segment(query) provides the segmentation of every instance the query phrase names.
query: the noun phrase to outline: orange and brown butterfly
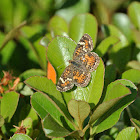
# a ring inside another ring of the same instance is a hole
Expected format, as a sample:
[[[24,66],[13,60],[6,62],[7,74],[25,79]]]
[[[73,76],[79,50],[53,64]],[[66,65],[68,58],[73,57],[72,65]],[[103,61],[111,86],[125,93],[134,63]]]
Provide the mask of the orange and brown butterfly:
[[[89,84],[91,77],[91,72],[95,70],[96,70],[100,62],[100,60],[99,56],[95,52],[91,52],[93,49],[93,43],[92,39],[89,34],[84,34],[78,43],[73,54],[73,60],[69,60],[70,65],[67,66],[62,74],[59,79],[57,85],[57,90],[61,91],[59,92],[64,92],[69,90],[73,88],[74,85],[81,87],[85,87]]]

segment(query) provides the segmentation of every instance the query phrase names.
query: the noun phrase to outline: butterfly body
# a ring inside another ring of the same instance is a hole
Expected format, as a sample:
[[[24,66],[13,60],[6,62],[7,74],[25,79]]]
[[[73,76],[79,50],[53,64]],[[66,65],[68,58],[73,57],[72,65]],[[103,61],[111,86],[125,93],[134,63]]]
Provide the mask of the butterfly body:
[[[93,49],[93,44],[92,39],[88,34],[84,34],[77,45],[75,50],[73,54],[73,60],[69,60],[70,65],[66,67],[64,71],[58,81],[57,86],[57,90],[61,91],[59,92],[64,92],[73,88],[74,84],[77,86],[82,87],[83,87],[87,86],[91,78],[91,72],[95,70],[98,66],[100,61],[99,56],[95,53],[90,51],[94,50]]]

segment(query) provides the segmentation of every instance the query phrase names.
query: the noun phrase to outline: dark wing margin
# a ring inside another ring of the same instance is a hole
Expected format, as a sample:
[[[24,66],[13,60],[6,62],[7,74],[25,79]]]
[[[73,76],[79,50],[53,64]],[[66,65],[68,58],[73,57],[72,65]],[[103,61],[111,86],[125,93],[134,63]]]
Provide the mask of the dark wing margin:
[[[64,92],[73,88],[74,84],[73,81],[73,77],[72,73],[73,73],[72,65],[68,65],[70,66],[67,66],[62,74],[59,79],[57,85],[57,87],[56,87],[58,91],[63,92]]]
[[[89,36],[91,35],[85,34],[84,34],[78,43],[73,54],[73,56],[74,60],[77,56],[78,57],[83,54],[89,52],[93,50],[93,42],[91,37]]]

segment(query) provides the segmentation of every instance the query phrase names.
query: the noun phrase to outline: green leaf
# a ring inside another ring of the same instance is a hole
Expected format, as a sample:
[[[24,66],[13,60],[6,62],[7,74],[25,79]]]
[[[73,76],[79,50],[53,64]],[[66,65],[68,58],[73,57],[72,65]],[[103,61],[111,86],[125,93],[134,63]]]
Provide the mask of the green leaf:
[[[133,118],[131,118],[131,121],[137,130],[137,131],[139,135],[140,138],[140,121]]]
[[[138,95],[135,101],[135,102],[132,103],[128,108],[127,112],[124,112],[128,114],[129,113],[131,114],[131,118],[136,118],[134,119],[140,120],[140,108],[139,110],[140,106],[140,98]],[[128,111],[129,111],[130,112],[128,112]],[[125,114],[125,116],[126,116],[126,115]],[[128,115],[128,116],[129,116],[130,115]],[[126,121],[126,123],[127,123],[127,122]]]
[[[138,2],[133,2],[129,5],[128,10],[128,14],[131,20],[137,29],[138,28],[140,31],[140,16],[139,18],[140,12],[140,3]]]
[[[75,43],[78,43],[81,37],[86,33],[87,33],[92,37],[93,41],[93,47],[95,47],[97,36],[98,27],[97,26],[97,22],[94,16],[90,14],[80,14],[82,15],[78,15],[73,18],[70,23],[69,32],[69,36],[75,41],[77,42]]]
[[[1,65],[11,65],[8,63],[12,58],[12,54],[14,53],[16,46],[13,40],[12,40],[8,42],[9,43],[3,46],[5,47],[1,48],[0,49],[1,63]],[[2,46],[2,41],[3,43],[4,37],[5,37],[3,33],[0,32],[0,46]]]
[[[18,103],[19,98],[19,94],[13,91],[5,94],[4,95],[1,101],[1,114],[7,123],[8,122],[9,122],[14,114],[14,113],[16,110]]]
[[[33,94],[34,93],[31,89],[31,88],[26,85],[24,87],[20,92],[21,94],[25,96],[29,96]]]
[[[140,70],[132,69],[125,71],[122,75],[122,79],[127,79],[131,81],[136,84],[139,84],[140,82]]]
[[[100,63],[98,67],[95,71],[91,73],[91,80],[88,86],[83,88],[81,87],[77,87],[75,90],[66,92],[63,93],[64,98],[67,103],[72,99],[81,100],[83,100],[89,103],[91,108],[93,108],[99,101],[101,97],[104,84],[104,64],[102,60],[100,58]]]
[[[93,134],[96,130],[96,133],[99,133],[115,125],[119,118],[122,111],[130,104],[135,100],[137,92],[137,88],[131,81],[127,80],[116,80],[116,81],[111,83],[107,88],[107,91],[103,103],[98,106],[97,108],[94,112],[92,117],[91,118],[91,122],[93,122],[98,118],[99,118],[95,123],[93,129]],[[100,118],[99,114],[103,115]],[[129,88],[131,91],[131,92],[127,89]],[[107,110],[103,109],[106,107]],[[97,110],[96,114],[95,112]],[[119,90],[120,92],[117,91]],[[118,87],[120,88],[117,88]],[[102,113],[104,114],[101,114]]]
[[[78,14],[86,13],[89,12],[90,5],[90,1],[88,0],[84,1],[86,0],[80,0],[78,1],[65,1],[65,3],[63,4],[61,9],[56,11],[56,15],[58,15],[62,17],[67,21],[69,22],[72,18],[74,16]]]
[[[68,61],[72,59],[73,53],[76,46],[76,43],[72,40],[70,38],[58,36],[56,37],[49,43],[47,52],[47,56],[50,62],[53,66],[55,69],[57,73],[57,75],[59,78],[62,73],[64,69],[69,63]]]
[[[117,75],[116,69],[114,65],[107,65],[105,68],[105,83],[104,87],[105,89],[108,85],[109,84],[115,80],[116,79],[116,75]]]
[[[136,131],[135,127],[128,127],[124,129],[120,132],[115,140],[136,140]]]
[[[29,10],[27,3],[23,1],[18,2],[18,1],[15,2],[14,11],[13,20],[14,26],[16,26],[21,23],[21,22],[27,18],[30,8]]]
[[[102,24],[107,24],[111,21],[110,20],[109,16],[110,18],[109,11],[105,5],[103,1],[94,1],[94,4],[92,5],[93,13],[95,16],[96,18],[97,16],[98,23],[100,27]]]
[[[127,39],[121,31],[113,25],[109,24],[111,25],[103,25],[101,28],[103,32],[106,36],[114,36],[120,39],[121,43],[121,46],[124,47],[128,45],[128,40]]]
[[[39,63],[43,70],[46,71],[47,66],[46,55],[46,48],[44,46],[40,45],[40,41],[42,38],[41,36],[39,39],[35,41],[33,45],[34,45],[34,48],[36,52]]]
[[[133,60],[131,61],[129,61],[127,65],[127,67],[140,70],[140,62]]]
[[[70,113],[77,122],[80,129],[81,131],[83,128],[83,123],[84,121],[88,116],[90,112],[90,107],[88,103],[84,101],[70,100],[68,104],[68,109]]]
[[[105,35],[106,34],[108,36],[115,36],[120,39],[120,42],[115,45],[115,46],[110,49],[109,54],[109,59],[111,60],[112,64],[115,64],[118,69],[119,71],[120,69],[120,72],[124,71],[125,68],[127,63],[129,62],[131,54],[131,48],[128,43],[128,41],[125,36],[121,33],[122,32],[118,30],[115,26],[111,25],[105,25],[101,27],[103,28],[102,29]]]
[[[114,85],[109,91],[108,88],[103,102],[103,103],[98,106],[95,110],[90,118],[89,124],[91,124],[91,126],[94,122],[95,121],[98,119],[108,111],[110,110],[108,109],[111,109],[113,105],[114,105],[125,96],[129,94],[130,94],[130,90],[124,86],[120,84],[118,84]]]
[[[21,76],[19,76],[22,81],[23,81],[32,76],[45,76],[46,74],[46,72],[40,69],[30,69],[25,71],[21,74],[19,75]]]
[[[95,52],[101,57],[102,57],[106,54],[104,53],[108,53],[107,52],[110,48],[114,46],[115,47],[114,45],[120,41],[119,39],[114,36],[110,36],[106,38],[105,38],[97,47]]]
[[[45,102],[44,98],[42,98],[40,97],[41,93],[34,93],[31,97],[31,104],[32,106],[40,117],[42,118],[40,119],[44,119],[47,115],[48,113],[45,107]]]
[[[52,30],[56,29],[56,28],[61,30],[67,33],[68,33],[68,25],[66,21],[61,17],[59,16],[53,16],[50,20],[48,26],[49,29]],[[57,24],[56,25],[56,23],[57,23]]]
[[[69,135],[73,136],[74,137],[79,138],[79,134],[80,135],[84,134],[80,131],[81,130],[75,131],[70,132],[71,130],[70,131],[61,126],[49,115],[45,117],[42,122],[43,128],[44,131],[47,136],[51,138],[60,137],[65,137]]]
[[[42,38],[43,33],[41,32],[42,30],[42,26],[38,25],[34,26],[31,26],[33,27],[25,26],[26,27],[22,28],[22,32],[24,36],[27,40],[29,44],[29,48],[30,47],[33,49],[30,51],[30,55],[37,55],[35,56],[38,62],[44,71],[46,71],[47,66],[46,55],[46,48],[44,46],[40,45],[40,41]],[[28,47],[27,49],[29,49]],[[33,53],[35,54],[32,54]]]
[[[11,28],[13,21],[13,15],[14,9],[13,9],[14,7],[13,2],[11,0],[3,1],[4,0],[0,1],[1,9],[0,7],[1,19],[4,19],[0,21],[2,22],[3,20],[3,25],[4,23],[5,27],[6,25],[9,31],[9,26]],[[4,10],[7,9],[9,10]]]
[[[126,14],[122,13],[116,13],[118,14],[114,14],[113,19],[112,18],[113,22],[113,23],[117,28],[118,26],[118,28],[126,37],[129,41],[129,42],[132,41],[132,34],[131,23],[129,18]]]
[[[62,137],[66,136],[70,134],[70,131],[69,131],[60,125],[49,115],[48,116],[44,118],[42,122],[43,126],[43,129],[45,133],[48,137]]]
[[[2,115],[0,115],[0,128],[4,123],[4,119]]]
[[[67,125],[65,124],[64,123],[64,122],[71,123],[70,120],[66,120],[68,119],[59,107],[54,101],[45,94],[37,92],[33,94],[31,100],[32,105],[35,110],[36,108],[36,110],[39,114],[42,119],[49,113],[54,120],[60,125],[63,127],[63,125]],[[70,118],[69,119],[73,120],[70,117],[71,116],[67,116]],[[71,126],[72,128],[72,126],[70,123]]]
[[[24,106],[23,104],[22,110],[20,112],[19,116],[19,120],[25,120],[27,118],[31,118],[33,123],[33,126],[36,126],[38,123],[38,117],[35,111],[29,104],[25,104]]]
[[[33,76],[35,77],[31,77],[26,80],[25,83],[32,87],[32,88],[42,92],[46,94],[41,94],[37,93],[38,96],[40,96],[36,98],[40,100],[38,101],[41,101],[41,97],[44,97],[45,100],[48,100],[48,103],[53,106],[58,106],[58,107],[71,121],[71,118],[67,109],[64,101],[62,96],[60,92],[56,90],[56,87],[51,80],[49,80],[45,77]],[[49,109],[53,112],[53,110],[51,110],[51,107],[47,109]],[[46,105],[47,103],[45,102],[44,104]],[[56,110],[57,111],[58,111],[57,107]],[[33,97],[36,95],[31,96]]]
[[[9,139],[11,140],[32,140],[30,137],[24,134],[14,134],[14,136]]]

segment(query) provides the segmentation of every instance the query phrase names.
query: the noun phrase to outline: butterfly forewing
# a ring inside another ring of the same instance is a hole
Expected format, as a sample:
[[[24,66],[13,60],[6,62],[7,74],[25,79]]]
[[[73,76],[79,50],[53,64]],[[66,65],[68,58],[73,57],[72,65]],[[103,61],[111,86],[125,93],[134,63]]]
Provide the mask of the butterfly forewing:
[[[84,34],[78,43],[75,50],[73,54],[73,58],[79,57],[81,55],[85,53],[89,52],[93,50],[93,43],[92,39],[88,34]]]

